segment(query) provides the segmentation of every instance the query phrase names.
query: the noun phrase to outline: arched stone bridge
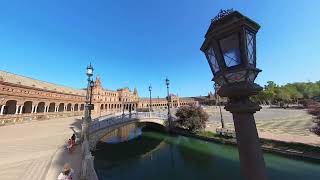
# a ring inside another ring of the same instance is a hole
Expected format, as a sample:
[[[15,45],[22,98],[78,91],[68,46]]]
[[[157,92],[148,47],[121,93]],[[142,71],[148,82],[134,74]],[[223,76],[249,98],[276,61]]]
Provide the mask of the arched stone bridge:
[[[117,114],[104,116],[94,119],[91,123],[89,130],[89,141],[90,149],[95,149],[96,144],[99,142],[102,137],[116,129],[121,127],[132,123],[139,122],[153,123],[166,127],[166,122],[168,119],[168,115],[164,113],[156,112],[139,112],[137,113],[121,115]],[[172,118],[173,122],[175,119],[173,116]]]

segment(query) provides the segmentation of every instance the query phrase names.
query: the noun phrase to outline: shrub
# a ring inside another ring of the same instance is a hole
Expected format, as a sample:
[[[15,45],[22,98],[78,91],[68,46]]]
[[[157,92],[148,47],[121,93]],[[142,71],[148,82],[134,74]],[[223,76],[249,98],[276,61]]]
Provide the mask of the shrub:
[[[198,132],[200,130],[204,129],[208,120],[208,115],[201,107],[191,106],[185,106],[179,108],[176,113],[177,120],[176,123],[191,132],[194,133]]]
[[[308,113],[314,116],[315,116],[315,120],[312,122],[314,122],[317,124],[314,126],[310,129],[311,131],[312,132],[320,136],[320,120],[319,122],[320,116],[320,103],[317,102],[312,100],[307,101],[304,105],[308,108]]]

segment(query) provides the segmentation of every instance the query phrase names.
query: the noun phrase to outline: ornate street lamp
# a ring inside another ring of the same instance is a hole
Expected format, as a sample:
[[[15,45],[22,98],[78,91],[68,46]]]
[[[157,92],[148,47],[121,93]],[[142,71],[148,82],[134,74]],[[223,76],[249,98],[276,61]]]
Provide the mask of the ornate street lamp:
[[[89,107],[89,114],[91,118],[91,111],[94,107],[92,103],[93,89],[94,85],[94,81],[92,79],[90,82],[90,98],[89,105],[90,109]],[[100,113],[101,115],[101,110]]]
[[[152,103],[151,96],[152,86],[150,84],[149,88],[150,96],[149,110],[150,113],[152,110]]]
[[[224,127],[224,122],[222,114],[221,107],[218,94],[217,93],[218,88],[219,89],[217,84],[215,82],[214,87],[215,91],[216,105],[218,105],[220,113],[221,128],[224,129],[225,125]]]
[[[89,66],[88,67],[87,65],[86,74],[88,77],[87,82],[88,80],[87,87],[86,98],[85,105],[85,109],[83,121],[84,119],[84,121],[82,125],[82,140],[88,140],[88,129],[90,125],[91,119],[91,110],[93,107],[91,103],[92,92],[92,88],[94,85],[93,80],[92,82],[91,78],[93,74],[93,68],[91,64],[91,62]]]
[[[172,126],[171,118],[170,103],[171,99],[170,98],[169,87],[169,83],[170,83],[168,78],[166,78],[165,81],[165,83],[167,87],[167,102],[168,112],[168,116],[169,128],[173,127]]]
[[[233,114],[233,117],[241,165],[241,171],[246,180],[267,180],[264,160],[259,141],[259,139],[253,114],[262,108],[251,101],[249,97],[258,93],[262,88],[253,82],[261,70],[256,68],[256,34],[260,27],[256,22],[231,9],[232,10],[221,10],[219,14],[213,19],[209,28],[205,36],[205,40],[200,50],[205,53],[211,69],[214,76],[213,80],[220,86],[218,93],[220,96],[229,98],[228,102],[224,108]]]

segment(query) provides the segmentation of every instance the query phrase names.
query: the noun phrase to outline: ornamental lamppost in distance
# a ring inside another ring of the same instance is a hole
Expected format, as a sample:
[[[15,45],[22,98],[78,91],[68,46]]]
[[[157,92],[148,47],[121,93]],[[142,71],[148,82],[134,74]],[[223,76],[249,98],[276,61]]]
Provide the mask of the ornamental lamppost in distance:
[[[224,129],[225,125],[224,127],[224,122],[222,113],[221,108],[219,97],[217,93],[217,91],[219,88],[217,84],[215,82],[214,87],[215,91],[216,105],[218,105],[220,113],[221,128]]]
[[[93,105],[91,104],[92,94],[92,88],[94,85],[93,80],[92,82],[91,78],[93,74],[93,70],[94,70],[91,64],[91,62],[89,66],[87,66],[86,72],[87,78],[88,76],[87,82],[88,80],[87,86],[86,99],[85,104],[84,121],[82,125],[82,140],[88,140],[88,129],[90,125],[91,119],[91,109],[93,109]]]
[[[93,89],[94,85],[94,81],[92,80],[90,80],[90,94],[89,107],[90,107],[89,110],[89,115],[91,119],[91,111],[93,108],[94,107],[92,103]],[[100,117],[101,115],[101,110],[100,112]]]
[[[150,84],[149,86],[150,97],[149,100],[150,98],[149,105],[149,112],[153,111],[152,110],[152,102],[151,97],[152,87]]]
[[[165,81],[165,83],[167,87],[167,101],[168,115],[169,128],[170,130],[172,126],[171,117],[170,104],[170,100],[169,85],[170,83],[168,78],[166,78]]]
[[[213,81],[221,86],[217,93],[223,97],[228,97],[228,102],[224,108],[233,114],[233,119],[235,128],[241,167],[241,172],[245,180],[267,180],[266,173],[265,164],[261,148],[253,114],[261,109],[260,106],[250,101],[249,97],[258,93],[262,88],[257,84],[254,81],[261,70],[256,68],[256,34],[260,27],[257,23],[237,11],[229,10],[221,10],[219,14],[213,19],[209,28],[205,36],[205,40],[202,45],[201,49],[205,54],[211,69],[214,76]]]

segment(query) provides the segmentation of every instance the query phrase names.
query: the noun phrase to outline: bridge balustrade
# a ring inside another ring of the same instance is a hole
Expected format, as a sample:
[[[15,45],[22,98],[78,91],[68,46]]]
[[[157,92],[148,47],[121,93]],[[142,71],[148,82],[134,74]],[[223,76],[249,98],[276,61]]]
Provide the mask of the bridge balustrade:
[[[127,123],[131,121],[135,121],[138,119],[152,119],[154,118],[164,120],[164,121],[168,119],[168,115],[160,112],[136,112],[136,113],[120,115],[115,113],[116,114],[111,114],[93,119],[93,120],[90,127],[89,133],[91,133],[108,127],[115,126],[120,124]],[[174,116],[172,120],[176,119],[174,118]]]

